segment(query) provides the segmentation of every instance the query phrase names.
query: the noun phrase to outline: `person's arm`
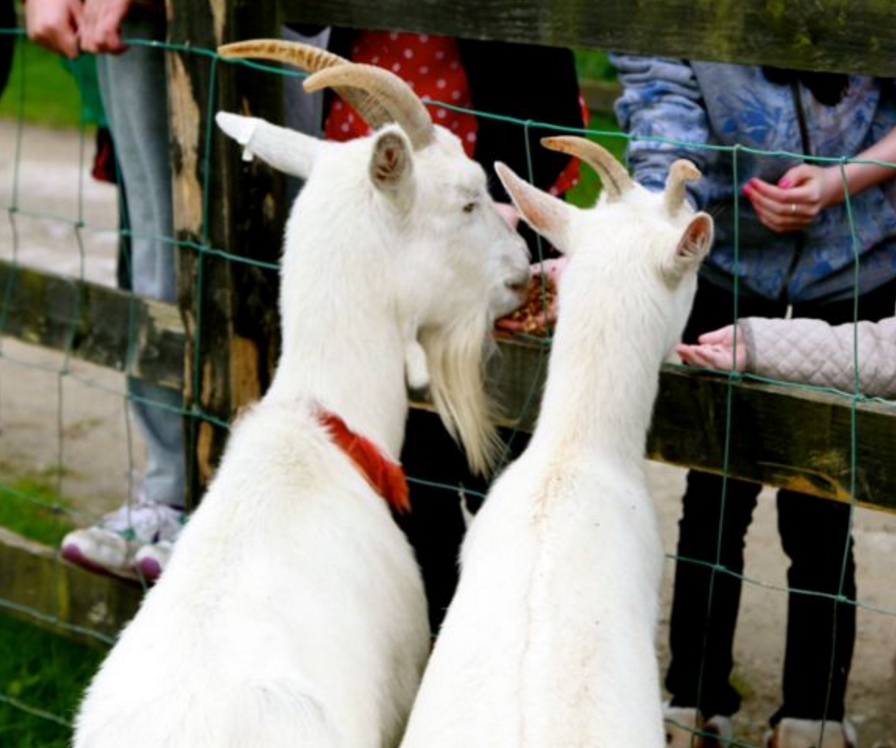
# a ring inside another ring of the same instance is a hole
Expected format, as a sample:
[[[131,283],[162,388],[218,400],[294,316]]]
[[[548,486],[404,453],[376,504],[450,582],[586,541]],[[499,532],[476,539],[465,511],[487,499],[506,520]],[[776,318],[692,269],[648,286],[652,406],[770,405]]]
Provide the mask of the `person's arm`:
[[[610,60],[617,70],[624,91],[614,106],[619,125],[632,137],[628,145],[629,162],[636,180],[650,189],[662,190],[671,164],[675,159],[688,158],[702,170],[705,165],[706,152],[697,147],[689,148],[678,143],[706,144],[709,139],[709,123],[700,88],[691,65],[683,60],[622,55],[610,55]],[[690,183],[687,188],[692,201],[701,205],[696,183]],[[640,138],[659,138],[677,143],[644,140]]]
[[[30,0],[24,4],[27,33],[31,40],[52,51],[60,53],[72,59],[79,55],[79,28],[82,21],[83,7],[81,0]]]
[[[679,345],[678,352],[683,361],[691,365],[753,373],[771,379],[802,382],[810,385],[831,387],[850,392],[855,388],[855,344],[858,335],[859,390],[869,396],[896,396],[896,316],[876,322],[860,321],[856,326],[851,323],[834,326],[817,319],[780,319],[748,318],[738,321],[737,355],[735,359],[733,330],[731,326],[700,336],[698,345]]]
[[[874,186],[896,177],[896,168],[872,163],[848,163],[842,167],[838,164],[827,166],[802,164],[792,168],[774,185],[759,179],[753,179],[744,187],[744,193],[750,200],[761,222],[770,229],[779,233],[804,230],[825,208],[844,202],[844,174],[850,196],[856,195]],[[853,158],[858,159],[896,164],[896,128],[873,145]]]

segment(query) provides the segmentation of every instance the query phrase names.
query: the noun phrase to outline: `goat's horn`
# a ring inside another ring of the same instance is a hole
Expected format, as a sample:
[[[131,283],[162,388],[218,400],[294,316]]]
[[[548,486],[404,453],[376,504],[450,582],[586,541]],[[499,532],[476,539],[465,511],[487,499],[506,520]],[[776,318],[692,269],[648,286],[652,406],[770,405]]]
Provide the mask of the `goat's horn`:
[[[262,59],[286,63],[312,73],[328,68],[352,63],[340,56],[315,46],[278,39],[256,39],[231,43],[218,47],[218,54],[227,59],[242,58]],[[374,129],[394,121],[387,110],[373,98],[354,88],[333,87],[337,94],[341,97]]]
[[[365,92],[387,110],[394,120],[402,127],[409,138],[414,150],[420,150],[432,142],[434,135],[434,127],[430,114],[421,100],[403,80],[385,69],[365,64],[352,64],[331,67],[315,73],[307,78],[304,83],[305,90],[311,92],[327,87],[348,87],[358,89]]]
[[[670,168],[665,187],[665,206],[671,216],[675,216],[684,203],[686,195],[686,182],[699,180],[702,174],[692,162],[684,159],[674,161]]]
[[[609,151],[594,142],[581,137],[573,136],[557,136],[545,138],[541,140],[542,145],[549,149],[575,156],[590,165],[599,175],[609,201],[614,201],[620,199],[624,193],[635,187],[635,183],[626,170]]]

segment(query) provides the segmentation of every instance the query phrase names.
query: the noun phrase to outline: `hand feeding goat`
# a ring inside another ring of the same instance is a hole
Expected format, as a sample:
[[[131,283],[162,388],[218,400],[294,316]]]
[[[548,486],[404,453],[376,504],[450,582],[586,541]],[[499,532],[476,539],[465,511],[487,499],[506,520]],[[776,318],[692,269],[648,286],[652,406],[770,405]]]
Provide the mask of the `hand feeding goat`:
[[[696,271],[712,240],[712,220],[684,204],[684,180],[700,177],[690,162],[675,163],[664,195],[651,193],[633,182],[622,166],[600,147],[577,137],[544,140],[547,147],[580,156],[600,173],[605,192],[595,209],[581,211],[528,185],[500,163],[497,171],[524,219],[570,258],[559,288],[559,315],[538,424],[526,452],[497,479],[463,543],[460,583],[440,631],[401,748],[614,748],[621,746],[660,748],[665,745],[655,643],[662,561],[661,542],[644,475],[644,446],[663,358],[679,339],[696,289]]]
[[[410,546],[394,523],[384,498],[407,489],[397,463],[408,406],[406,379],[416,388],[428,383],[439,413],[464,445],[474,469],[488,466],[494,437],[482,384],[483,360],[494,318],[520,305],[529,262],[523,241],[501,218],[487,192],[484,170],[466,157],[456,136],[433,124],[423,104],[401,80],[384,70],[351,64],[315,49],[267,42],[224,49],[233,56],[275,55],[317,72],[306,80],[306,90],[334,87],[380,128],[372,136],[342,144],[323,142],[256,119],[221,113],[217,124],[251,154],[308,181],[293,207],[286,232],[281,285],[283,349],[274,380],[265,397],[237,420],[217,475],[179,540],[170,563],[91,683],[77,718],[74,748],[380,747],[397,745],[429,650],[430,635],[422,583]],[[374,487],[378,469],[386,479]],[[365,459],[374,465],[363,477]]]

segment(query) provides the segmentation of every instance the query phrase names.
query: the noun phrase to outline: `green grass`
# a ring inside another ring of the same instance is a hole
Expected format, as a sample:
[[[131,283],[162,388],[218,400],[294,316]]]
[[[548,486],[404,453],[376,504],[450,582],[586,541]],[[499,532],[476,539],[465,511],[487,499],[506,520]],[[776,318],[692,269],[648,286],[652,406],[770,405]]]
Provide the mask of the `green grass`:
[[[0,747],[5,748],[67,748],[70,738],[70,728],[58,721],[70,722],[81,695],[104,654],[101,650],[77,644],[28,623],[0,614]],[[55,493],[55,470],[49,470],[37,476],[0,480],[0,525],[39,542],[55,546],[73,525],[62,509],[68,502]],[[34,715],[25,710],[29,707],[48,714],[55,719]]]
[[[71,503],[57,495],[52,470],[39,475],[7,480],[0,478],[0,525],[27,538],[55,547],[69,530],[73,529],[74,525],[65,510]]]
[[[81,99],[75,77],[65,69],[62,57],[46,50],[20,37],[18,42],[9,81],[0,101],[0,117],[7,119],[18,119],[20,115],[25,122],[56,128],[78,128],[81,122]]]
[[[83,691],[104,656],[103,651],[76,644],[24,622],[0,614],[0,745],[4,748],[66,748],[69,744],[71,728],[47,718],[30,714],[21,707],[30,707],[49,714],[64,722],[71,722],[76,707]]]
[[[574,50],[577,71],[580,78],[585,78],[599,80],[613,80],[617,77],[615,70],[609,62],[606,53],[585,50]]]

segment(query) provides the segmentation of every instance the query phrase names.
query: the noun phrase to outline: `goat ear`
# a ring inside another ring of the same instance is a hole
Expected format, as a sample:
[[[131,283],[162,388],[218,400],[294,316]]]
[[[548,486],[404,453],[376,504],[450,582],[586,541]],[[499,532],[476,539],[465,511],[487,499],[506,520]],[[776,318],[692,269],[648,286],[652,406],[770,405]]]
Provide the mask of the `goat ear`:
[[[396,198],[404,198],[409,194],[413,181],[413,159],[411,146],[405,136],[395,131],[387,131],[376,137],[369,167],[369,174],[372,182],[377,189],[384,193]]]
[[[703,260],[710,250],[714,235],[714,227],[713,220],[708,214],[700,212],[693,217],[686,227],[676,247],[672,264],[673,275],[680,278],[687,272],[697,267]]]
[[[565,253],[568,248],[568,228],[576,209],[561,200],[542,191],[518,177],[511,169],[501,162],[495,162],[495,169],[502,183],[509,194],[515,206],[526,222],[535,230],[543,236],[557,249]]]
[[[706,213],[700,212],[693,217],[686,228],[680,240],[675,254],[681,259],[698,263],[702,261],[709,251],[714,237],[714,227],[712,218]]]
[[[281,172],[307,179],[320,145],[318,140],[289,129],[276,126],[262,119],[222,112],[218,112],[215,119],[221,130],[244,147],[244,160],[251,160],[255,155]]]

